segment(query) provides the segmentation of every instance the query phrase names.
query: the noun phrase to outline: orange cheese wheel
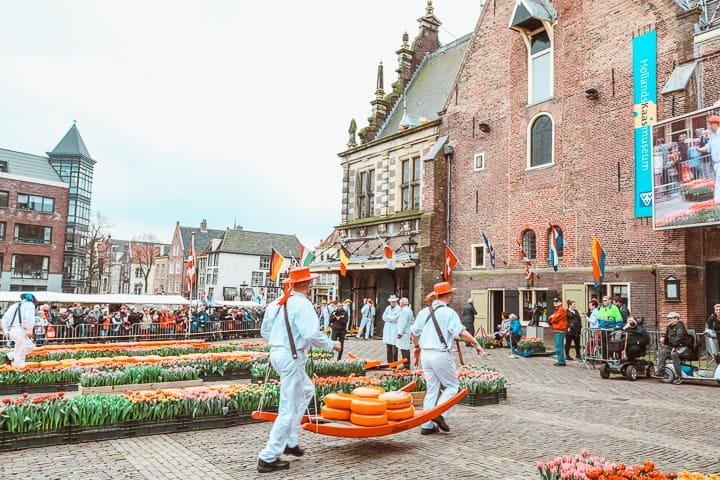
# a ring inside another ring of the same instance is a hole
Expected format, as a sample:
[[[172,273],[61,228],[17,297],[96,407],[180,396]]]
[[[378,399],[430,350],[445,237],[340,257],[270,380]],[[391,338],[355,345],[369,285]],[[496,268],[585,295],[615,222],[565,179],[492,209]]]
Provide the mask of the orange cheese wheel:
[[[359,397],[368,398],[377,398],[380,394],[385,392],[385,389],[383,387],[375,386],[364,386],[360,387],[356,387],[351,393]]]
[[[324,401],[325,405],[332,408],[342,409],[346,410],[350,410],[350,406],[353,399],[360,398],[356,395],[340,392],[333,392],[325,396]]]
[[[379,395],[377,399],[385,400],[387,404],[387,409],[394,409],[405,408],[412,405],[412,396],[409,392],[397,391],[393,391],[391,392],[386,392]]]
[[[386,411],[387,419],[395,421],[405,420],[413,417],[415,412],[414,406],[410,404],[410,406],[403,408],[389,409]]]
[[[351,410],[339,409],[326,406],[321,407],[321,417],[331,420],[350,420]]]
[[[383,414],[387,409],[387,405],[385,401],[373,398],[356,398],[351,401],[351,406],[350,410],[355,413],[358,413],[372,415]]]
[[[358,413],[353,412],[350,417],[351,423],[362,426],[376,426],[383,425],[387,423],[387,415],[385,414],[370,415]]]

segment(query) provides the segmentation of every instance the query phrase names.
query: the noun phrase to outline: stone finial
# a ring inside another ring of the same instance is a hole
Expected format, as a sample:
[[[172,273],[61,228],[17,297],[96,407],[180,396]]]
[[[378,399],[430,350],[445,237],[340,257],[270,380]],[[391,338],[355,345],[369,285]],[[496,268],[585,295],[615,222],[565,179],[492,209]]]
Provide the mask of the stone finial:
[[[352,120],[351,118],[350,126],[348,131],[350,136],[348,141],[347,146],[351,148],[357,146],[356,136],[357,128],[356,120],[353,118]]]

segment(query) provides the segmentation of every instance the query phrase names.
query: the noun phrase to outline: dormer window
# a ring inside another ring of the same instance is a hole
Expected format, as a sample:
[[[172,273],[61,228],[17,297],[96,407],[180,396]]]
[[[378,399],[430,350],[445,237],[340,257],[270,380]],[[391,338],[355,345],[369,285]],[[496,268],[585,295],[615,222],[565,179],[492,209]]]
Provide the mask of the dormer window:
[[[553,94],[554,68],[553,55],[553,26],[557,17],[556,12],[548,0],[517,0],[515,8],[511,17],[510,28],[522,34],[528,51],[528,104],[534,104],[551,98]]]

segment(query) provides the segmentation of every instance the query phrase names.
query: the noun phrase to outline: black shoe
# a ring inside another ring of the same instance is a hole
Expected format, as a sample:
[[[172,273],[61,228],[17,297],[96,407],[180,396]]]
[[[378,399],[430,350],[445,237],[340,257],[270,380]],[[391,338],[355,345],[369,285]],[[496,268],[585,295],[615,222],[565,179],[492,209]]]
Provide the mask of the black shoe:
[[[554,363],[554,366],[566,366],[566,363]]]
[[[12,363],[12,361],[6,353],[3,357],[3,361],[5,365],[11,365]]]
[[[284,454],[287,454],[292,455],[296,457],[302,457],[304,454],[304,449],[303,449],[297,445],[294,447],[285,446]]]
[[[437,425],[433,425],[433,427],[431,428],[422,428],[421,431],[421,435],[430,435],[438,432],[439,430]]]
[[[451,430],[450,429],[443,416],[442,415],[437,417],[432,420],[437,426],[441,430],[444,432],[448,432]]]
[[[672,382],[673,384],[678,385],[682,384],[682,379],[680,377],[676,377]]]
[[[572,357],[566,356],[566,360],[569,361],[574,361],[574,358]]]
[[[261,459],[258,459],[258,466],[257,468],[259,473],[267,473],[279,470],[285,470],[289,469],[289,462],[280,460],[278,457],[275,461],[271,462],[266,462]]]

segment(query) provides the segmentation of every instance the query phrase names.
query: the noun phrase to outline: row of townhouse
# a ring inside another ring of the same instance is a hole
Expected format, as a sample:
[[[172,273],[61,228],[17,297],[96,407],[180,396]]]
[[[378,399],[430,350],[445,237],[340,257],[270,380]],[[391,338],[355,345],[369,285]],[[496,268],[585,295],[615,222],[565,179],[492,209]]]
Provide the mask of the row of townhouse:
[[[405,33],[398,51],[398,77],[387,94],[380,64],[369,124],[357,132],[353,119],[347,148],[339,154],[343,177],[343,199],[335,243],[322,246],[328,253],[313,264],[313,271],[338,274],[341,266],[341,244],[351,256],[339,284],[340,296],[376,298],[381,312],[390,293],[408,296],[417,312],[424,297],[443,276],[447,245],[459,259],[451,280],[458,289],[455,308],[473,297],[478,314],[475,324],[493,331],[502,311],[514,312],[527,322],[536,310],[551,315],[553,296],[575,300],[582,311],[594,296],[620,295],[649,328],[662,328],[668,311],[679,311],[688,325],[699,328],[716,303],[720,303],[720,217],[712,194],[715,172],[687,172],[683,161],[668,166],[663,144],[688,153],[687,138],[707,135],[709,117],[720,112],[720,22],[717,2],[606,0],[597,3],[568,0],[512,0],[485,2],[473,33],[443,45],[439,39],[440,21],[430,0],[413,41]],[[604,279],[598,286],[593,273],[592,239],[597,238],[605,253]],[[557,272],[550,263],[551,231],[562,234]],[[396,252],[396,269],[389,270],[381,254],[386,243]],[[695,189],[695,180],[705,182],[703,191]]]

